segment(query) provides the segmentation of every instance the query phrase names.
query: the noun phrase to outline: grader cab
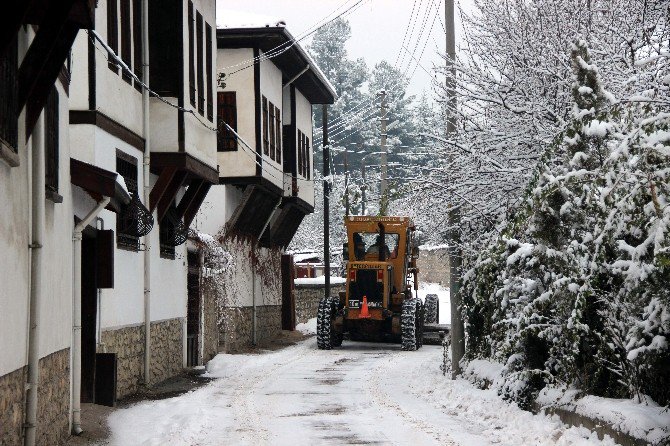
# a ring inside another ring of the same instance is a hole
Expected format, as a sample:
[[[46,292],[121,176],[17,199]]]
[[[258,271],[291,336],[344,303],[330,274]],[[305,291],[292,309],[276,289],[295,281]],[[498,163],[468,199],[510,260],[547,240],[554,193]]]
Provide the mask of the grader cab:
[[[424,305],[416,296],[418,284],[416,261],[418,257],[418,249],[414,244],[414,226],[409,217],[389,217],[351,216],[345,218],[347,241],[344,245],[343,254],[346,265],[346,290],[337,297],[323,298],[320,302],[317,317],[317,344],[319,349],[329,349],[341,345],[345,332],[352,339],[358,339],[400,342],[403,350],[415,350],[421,347],[424,321]]]

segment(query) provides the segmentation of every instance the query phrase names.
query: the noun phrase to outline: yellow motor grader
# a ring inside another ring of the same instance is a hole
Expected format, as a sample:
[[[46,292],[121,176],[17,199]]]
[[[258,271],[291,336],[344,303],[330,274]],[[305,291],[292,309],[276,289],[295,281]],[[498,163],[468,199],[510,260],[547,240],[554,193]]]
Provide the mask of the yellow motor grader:
[[[409,217],[396,217],[350,216],[345,218],[347,241],[344,245],[343,256],[346,263],[346,290],[337,297],[324,298],[320,301],[317,316],[317,344],[319,349],[330,349],[341,345],[346,332],[351,339],[359,339],[400,342],[403,350],[416,350],[423,345],[424,305],[416,296],[418,287],[417,269],[418,247],[413,246],[415,228]]]

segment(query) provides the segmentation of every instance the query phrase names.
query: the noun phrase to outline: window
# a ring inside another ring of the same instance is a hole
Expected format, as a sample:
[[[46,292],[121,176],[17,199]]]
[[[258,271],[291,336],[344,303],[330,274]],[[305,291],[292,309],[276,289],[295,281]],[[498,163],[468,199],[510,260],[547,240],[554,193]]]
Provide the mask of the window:
[[[198,112],[202,115],[204,115],[204,104],[205,100],[204,93],[205,95],[204,86],[204,75],[203,71],[204,67],[203,54],[203,18],[199,11],[196,15],[197,52],[197,79],[198,101]]]
[[[298,130],[297,164],[297,168],[298,174],[302,176],[307,179],[311,179],[310,152],[310,140],[305,134]]]
[[[236,92],[218,92],[217,97],[217,106],[218,132],[217,149],[219,152],[228,151],[233,151],[237,150],[237,139],[234,133],[227,128],[224,123],[228,124],[233,130],[237,131]]]
[[[45,183],[47,196],[58,196],[59,180],[58,176],[59,172],[59,106],[57,87],[53,86],[49,95],[45,107]]]
[[[138,234],[137,221],[132,215],[126,216],[122,214],[117,214],[117,222],[116,226],[117,238],[117,247],[128,250],[139,251],[139,238]],[[117,173],[121,175],[132,198],[138,197],[138,171],[137,160],[121,151],[117,150],[116,169]]]
[[[304,156],[306,168],[305,171],[305,176],[307,179],[311,179],[310,153],[310,142],[309,138],[305,136],[305,143],[304,148],[305,152]]]
[[[132,67],[132,45],[131,22],[131,9],[130,0],[121,0],[121,59],[128,67]],[[132,77],[126,70],[122,70],[122,77],[127,83],[132,83]]]
[[[276,137],[275,135],[276,147],[276,154],[275,161],[281,164],[281,149],[282,145],[281,126],[281,111],[275,107],[275,129]]]
[[[7,50],[6,57],[0,57],[0,139],[2,143],[9,146],[12,151],[17,152],[18,148],[18,78],[17,74],[18,70],[18,47],[16,39]]]
[[[208,23],[206,26],[206,71],[207,93],[207,117],[210,122],[213,122],[213,98],[212,75],[213,68],[212,63],[212,28]]]
[[[269,102],[269,114],[268,118],[269,126],[270,154],[269,155],[271,159],[275,160],[275,149],[276,151],[275,142],[275,136],[276,138],[275,129],[275,108],[273,104]]]
[[[142,63],[142,44],[141,21],[142,12],[141,11],[141,0],[133,0],[133,43],[134,45],[133,49],[134,53],[133,57],[134,61],[134,72],[138,79],[143,80]],[[141,92],[141,87],[139,83],[135,82],[135,87]]]
[[[303,133],[299,130],[298,131],[298,137],[297,156],[298,160],[297,165],[297,171],[299,175],[304,175],[303,168],[303,151],[302,149],[303,145],[304,137]]]
[[[195,61],[194,44],[194,28],[193,7],[193,3],[189,0],[188,5],[188,17],[189,47],[189,78],[190,100],[191,105],[194,107],[196,106]]]
[[[109,47],[114,53],[118,54],[118,9],[117,0],[107,0],[107,43]],[[115,62],[113,55],[109,53],[108,58],[109,62],[108,65],[111,70],[118,74],[119,70]]]
[[[262,130],[263,152],[265,155],[269,155],[269,149],[268,126],[268,99],[264,96],[262,98]]]

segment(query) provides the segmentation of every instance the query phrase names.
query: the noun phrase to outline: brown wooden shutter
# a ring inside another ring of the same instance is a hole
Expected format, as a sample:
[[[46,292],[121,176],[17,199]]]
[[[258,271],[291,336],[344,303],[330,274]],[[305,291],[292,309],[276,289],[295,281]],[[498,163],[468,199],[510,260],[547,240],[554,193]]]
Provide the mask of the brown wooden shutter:
[[[47,190],[56,193],[58,192],[59,184],[58,180],[59,168],[59,113],[58,109],[59,105],[57,88],[53,86],[48,97],[45,108],[45,186]]]
[[[262,98],[262,135],[264,154],[269,156],[269,150],[268,127],[268,103],[267,99],[264,95]]]
[[[303,135],[301,131],[298,131],[297,157],[298,159],[298,174],[301,175],[303,174],[302,153],[303,141]]]
[[[96,235],[96,284],[97,288],[114,288],[114,230],[98,230]]]
[[[204,104],[205,100],[204,81],[204,59],[203,54],[204,50],[203,45],[203,18],[200,12],[197,12],[196,17],[197,52],[197,73],[198,107],[198,112],[202,115],[204,115]]]
[[[142,53],[142,40],[141,23],[142,13],[141,0],[133,0],[133,39],[134,63],[133,70],[138,79],[143,80]],[[135,87],[141,91],[141,85],[136,82]]]
[[[234,133],[229,130],[224,124],[225,121],[233,130],[237,131],[236,92],[218,92],[217,97],[217,112],[218,126],[217,151],[233,151],[237,150],[237,139]]]
[[[310,152],[310,141],[309,137],[305,137],[305,149],[306,171],[306,177],[307,179],[311,179],[311,173]]]
[[[18,47],[16,37],[13,42],[9,47],[4,57],[0,57],[0,138],[16,152],[18,148]]]
[[[131,9],[130,0],[121,0],[121,58],[128,67],[132,67],[132,40],[131,17]],[[131,83],[132,79],[131,75],[124,69],[122,72],[122,77],[126,82]]]
[[[270,101],[269,106],[269,115],[268,119],[269,123],[269,127],[270,151],[270,157],[273,161],[275,158],[275,152],[276,148],[275,143],[275,106]]]
[[[212,27],[208,24],[206,26],[206,79],[207,87],[206,85],[207,93],[207,117],[209,121],[213,122],[213,86],[212,77],[213,73],[212,58]]]
[[[196,105],[196,90],[195,67],[194,37],[193,10],[193,4],[191,0],[188,1],[188,21],[189,43],[188,41],[189,49],[189,80],[190,102],[194,108]]]
[[[114,53],[118,54],[118,7],[117,0],[107,0],[107,43],[109,47]],[[118,74],[118,67],[114,61],[114,57],[110,54],[108,57],[109,63],[108,65],[111,70]]]
[[[281,154],[282,150],[282,138],[281,134],[282,130],[281,121],[281,112],[277,107],[275,110],[275,129],[276,135],[275,139],[276,143],[276,161],[281,164],[281,160],[282,158]]]

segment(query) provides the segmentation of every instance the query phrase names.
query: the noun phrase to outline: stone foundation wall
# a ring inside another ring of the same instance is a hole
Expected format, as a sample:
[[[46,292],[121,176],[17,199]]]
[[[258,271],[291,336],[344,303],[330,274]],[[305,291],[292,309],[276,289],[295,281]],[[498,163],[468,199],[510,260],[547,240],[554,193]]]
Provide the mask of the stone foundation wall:
[[[440,283],[444,286],[449,286],[449,280],[450,276],[449,271],[449,265],[448,252],[446,248],[433,249],[435,250],[427,249],[428,250],[421,249],[417,265],[419,269],[419,283],[426,282]]]
[[[219,335],[218,322],[219,310],[214,295],[211,293],[202,293],[203,317],[203,326],[204,332],[200,335],[204,337],[203,342],[203,364],[205,364],[215,356],[219,351]]]
[[[318,284],[295,284],[295,300],[296,324],[307,322],[310,318],[315,318],[317,314],[318,306],[320,300],[324,295],[324,285]],[[345,291],[346,288],[346,284],[331,284],[331,296],[338,296],[339,291]]]
[[[243,307],[228,307],[223,310],[223,315],[222,322],[220,326],[220,335],[219,342],[225,352],[235,352],[253,346],[253,307],[247,306]],[[281,305],[269,305],[265,306],[256,306],[257,343],[260,344],[273,338],[281,332]]]
[[[70,350],[68,348],[53,353],[39,360],[39,377],[37,418],[39,422],[36,435],[36,441],[37,445],[51,446],[64,444],[69,435],[70,385]],[[27,366],[0,377],[0,446],[23,445],[24,397],[24,388],[27,377]]]
[[[37,415],[38,425],[36,441],[38,445],[50,446],[63,444],[69,436],[70,383],[70,348],[59,351],[40,359],[39,366],[38,411]]]
[[[122,398],[138,391],[144,380],[144,354],[145,332],[143,324],[109,330],[103,330],[101,336],[101,343],[97,352],[117,353],[117,398]]]
[[[151,334],[151,376],[149,381],[152,385],[163,381],[180,373],[183,369],[183,351],[184,347],[183,338],[184,334],[183,319],[178,318],[161,321],[151,323],[150,336]]]
[[[0,445],[7,446],[22,445],[22,426],[24,414],[23,409],[23,393],[24,383],[26,379],[27,367],[23,367],[12,372],[0,377]]]

